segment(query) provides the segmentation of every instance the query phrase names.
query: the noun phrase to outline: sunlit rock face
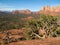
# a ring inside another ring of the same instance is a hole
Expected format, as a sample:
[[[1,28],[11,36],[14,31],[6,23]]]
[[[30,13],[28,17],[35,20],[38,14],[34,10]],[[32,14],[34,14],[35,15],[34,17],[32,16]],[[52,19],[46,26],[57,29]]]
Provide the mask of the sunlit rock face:
[[[54,6],[55,12],[60,12],[60,6],[56,6],[55,8]]]
[[[44,6],[46,7],[42,7],[40,11],[40,13],[45,14],[55,15],[59,15],[60,13],[60,6],[53,6],[55,7],[48,6]]]

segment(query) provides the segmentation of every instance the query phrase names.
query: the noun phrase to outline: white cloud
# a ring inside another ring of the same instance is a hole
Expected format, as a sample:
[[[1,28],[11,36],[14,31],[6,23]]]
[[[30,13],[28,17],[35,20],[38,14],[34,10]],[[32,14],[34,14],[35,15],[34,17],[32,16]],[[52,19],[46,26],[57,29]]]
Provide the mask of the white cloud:
[[[0,3],[0,10],[7,11],[9,11],[14,10],[13,6],[8,5],[3,3]]]

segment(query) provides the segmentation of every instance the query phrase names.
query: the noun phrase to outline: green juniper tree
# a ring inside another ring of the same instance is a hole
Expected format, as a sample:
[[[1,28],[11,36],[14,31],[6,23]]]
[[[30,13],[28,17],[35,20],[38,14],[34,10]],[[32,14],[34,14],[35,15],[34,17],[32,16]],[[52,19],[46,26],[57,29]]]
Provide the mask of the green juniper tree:
[[[57,35],[56,36],[56,31],[58,27],[58,25],[57,21],[58,23],[57,18],[56,16],[46,15],[40,15],[40,18],[36,19],[29,20],[26,24],[25,26],[26,30],[25,29],[26,38],[31,39],[33,39],[34,37],[34,39],[42,37],[41,36],[41,34],[38,34],[42,32],[38,32],[39,30],[40,29],[46,33],[44,35],[47,37],[56,37]]]

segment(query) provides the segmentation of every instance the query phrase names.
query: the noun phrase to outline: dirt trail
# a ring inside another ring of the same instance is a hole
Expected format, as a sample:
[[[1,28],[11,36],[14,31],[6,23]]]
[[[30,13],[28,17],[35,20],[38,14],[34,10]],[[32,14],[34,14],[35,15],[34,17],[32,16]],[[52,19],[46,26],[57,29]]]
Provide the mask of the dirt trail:
[[[51,38],[38,40],[31,40],[21,41],[9,43],[8,45],[60,45],[60,37],[56,37],[58,38]]]

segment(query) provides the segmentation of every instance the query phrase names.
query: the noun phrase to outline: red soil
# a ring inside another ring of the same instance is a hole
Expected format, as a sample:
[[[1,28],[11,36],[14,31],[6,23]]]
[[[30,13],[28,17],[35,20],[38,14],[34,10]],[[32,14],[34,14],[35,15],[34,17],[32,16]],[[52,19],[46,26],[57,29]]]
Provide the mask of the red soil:
[[[38,40],[32,40],[20,41],[7,44],[9,45],[60,45],[60,37],[56,37],[58,38],[51,38]]]

